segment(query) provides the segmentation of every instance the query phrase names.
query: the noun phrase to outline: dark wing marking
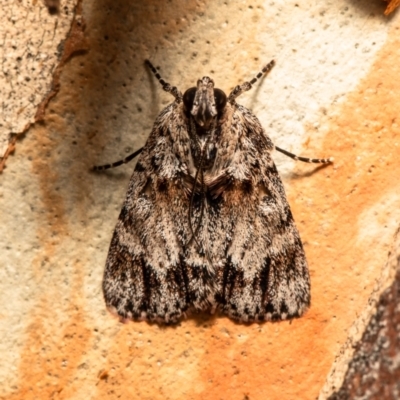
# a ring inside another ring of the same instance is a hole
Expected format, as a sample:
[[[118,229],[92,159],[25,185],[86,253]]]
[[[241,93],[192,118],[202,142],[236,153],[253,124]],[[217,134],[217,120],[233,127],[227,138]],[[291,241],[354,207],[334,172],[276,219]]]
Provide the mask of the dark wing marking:
[[[234,161],[229,167],[227,172],[232,183],[224,192],[224,206],[219,217],[223,220],[231,219],[229,236],[232,238],[226,252],[225,266],[219,271],[218,292],[216,298],[223,313],[241,321],[266,320],[280,320],[300,316],[310,304],[310,287],[308,269],[303,247],[288,204],[282,183],[270,154],[273,147],[255,116],[242,106],[237,106],[232,123],[232,137],[238,137],[234,155],[229,157]]]
[[[214,297],[213,270],[194,248],[187,249],[186,244],[190,237],[188,222],[188,193],[184,183],[184,176],[187,171],[188,145],[187,128],[178,104],[174,103],[162,112],[156,121],[152,132],[138,161],[130,182],[129,189],[114,232],[107,259],[103,282],[103,291],[107,307],[115,312],[123,319],[144,319],[167,322],[175,322],[189,309],[203,309],[209,306]],[[199,207],[195,207],[194,212],[198,213]]]

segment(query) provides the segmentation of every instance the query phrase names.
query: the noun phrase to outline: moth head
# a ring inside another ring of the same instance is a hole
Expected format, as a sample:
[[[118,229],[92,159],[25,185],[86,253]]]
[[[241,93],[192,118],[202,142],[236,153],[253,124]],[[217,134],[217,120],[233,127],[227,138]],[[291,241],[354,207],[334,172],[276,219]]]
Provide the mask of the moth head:
[[[185,92],[183,96],[183,101],[186,111],[190,113],[198,125],[207,129],[215,117],[222,112],[225,107],[227,101],[227,97],[223,91],[214,87],[214,81],[208,77],[204,77],[198,80],[197,87],[192,87]]]

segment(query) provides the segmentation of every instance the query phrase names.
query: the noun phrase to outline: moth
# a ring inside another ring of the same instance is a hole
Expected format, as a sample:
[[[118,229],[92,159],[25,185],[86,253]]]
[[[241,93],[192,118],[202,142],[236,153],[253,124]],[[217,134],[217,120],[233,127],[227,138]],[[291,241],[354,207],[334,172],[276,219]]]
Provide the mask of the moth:
[[[214,81],[206,76],[197,81],[197,86],[187,89],[183,95],[177,88],[164,81],[153,65],[145,61],[165,90],[176,99],[159,114],[145,146],[122,161],[93,168],[100,171],[127,162],[139,155],[110,245],[103,280],[103,291],[107,308],[119,316],[121,320],[145,320],[163,323],[175,323],[192,312],[219,312],[241,322],[284,320],[301,316],[310,305],[310,281],[307,263],[301,240],[286,197],[283,185],[271,156],[275,149],[297,160],[316,163],[330,163],[333,159],[311,159],[297,156],[273,145],[256,116],[248,109],[236,102],[236,98],[250,89],[261,76],[268,73],[274,65],[274,60],[268,64],[251,80],[235,87],[228,96],[221,90],[214,87]]]

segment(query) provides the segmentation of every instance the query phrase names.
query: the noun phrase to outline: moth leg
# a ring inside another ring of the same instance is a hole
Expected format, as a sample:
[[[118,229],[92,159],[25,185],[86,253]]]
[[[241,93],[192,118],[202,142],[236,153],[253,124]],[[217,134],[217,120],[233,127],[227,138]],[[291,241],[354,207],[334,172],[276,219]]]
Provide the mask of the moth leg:
[[[93,166],[92,169],[94,171],[98,171],[105,170],[107,169],[116,167],[129,162],[141,153],[143,149],[143,147],[142,147],[129,155],[123,159],[113,163],[109,164],[102,165],[98,166]]]
[[[156,77],[162,86],[164,91],[165,91],[172,94],[179,103],[182,99],[182,94],[175,85],[174,87],[164,80],[153,65],[149,60],[145,60],[145,63],[150,69]]]
[[[251,81],[246,82],[242,83],[244,84],[238,85],[233,89],[228,98],[228,101],[232,103],[239,96],[244,92],[249,90],[251,89],[253,84],[265,74],[266,74],[272,69],[275,64],[275,60],[271,60]]]
[[[335,160],[334,159],[333,157],[321,159],[317,159],[311,158],[301,157],[287,151],[276,146],[275,145],[275,149],[280,152],[291,158],[295,160],[298,160],[303,162],[314,163],[319,163],[326,164],[331,163]]]

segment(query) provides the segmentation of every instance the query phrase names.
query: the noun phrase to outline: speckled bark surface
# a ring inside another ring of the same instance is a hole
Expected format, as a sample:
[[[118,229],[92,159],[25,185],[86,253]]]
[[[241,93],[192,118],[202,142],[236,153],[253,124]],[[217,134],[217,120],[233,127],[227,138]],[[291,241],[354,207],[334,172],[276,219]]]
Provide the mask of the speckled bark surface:
[[[13,150],[18,136],[23,135],[35,120],[39,119],[47,103],[46,99],[50,99],[57,91],[57,66],[63,63],[68,53],[63,47],[63,42],[70,29],[75,7],[77,2],[69,0],[63,2],[62,9],[53,4],[49,10],[58,10],[57,15],[51,14],[39,0],[12,2],[5,0],[0,2],[0,7],[2,11],[0,30],[1,43],[0,48],[1,69],[0,80],[0,93],[2,113],[0,124],[0,173],[4,167],[6,159]]]
[[[0,286],[0,299],[3,305],[0,321],[0,398],[5,399],[252,399],[308,399],[327,398],[341,385],[352,352],[342,358],[346,344],[360,338],[374,310],[368,303],[392,284],[393,276],[387,262],[400,221],[398,211],[400,203],[399,171],[400,126],[397,121],[400,65],[399,20],[396,11],[389,20],[383,16],[386,2],[337,1],[321,5],[314,2],[201,2],[176,0],[168,2],[84,1],[80,17],[86,53],[74,53],[60,69],[59,90],[43,111],[42,123],[34,125],[18,143],[0,179]],[[171,100],[143,66],[143,59],[150,58],[160,69],[164,78],[184,90],[205,74],[213,77],[217,86],[227,91],[255,73],[273,57],[278,63],[268,78],[240,101],[253,110],[277,145],[304,156],[335,157],[335,165],[323,168],[295,163],[279,155],[275,156],[305,248],[310,266],[313,306],[303,318],[291,322],[239,325],[225,318],[197,316],[170,328],[138,322],[122,325],[105,311],[101,290],[101,279],[109,243],[133,166],[128,165],[104,174],[89,173],[90,166],[120,159],[143,144],[159,111]]]

